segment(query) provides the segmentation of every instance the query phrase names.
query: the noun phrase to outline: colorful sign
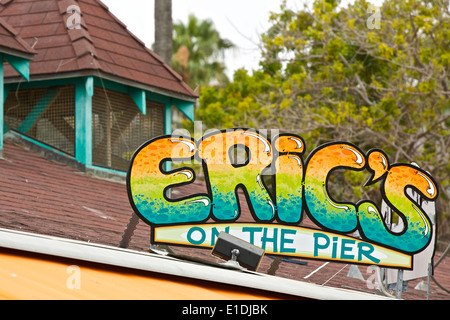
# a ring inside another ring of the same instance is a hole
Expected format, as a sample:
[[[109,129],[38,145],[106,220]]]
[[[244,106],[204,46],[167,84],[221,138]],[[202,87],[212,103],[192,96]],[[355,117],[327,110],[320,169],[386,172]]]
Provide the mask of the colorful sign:
[[[246,129],[230,129],[207,134],[197,141],[190,137],[165,136],[152,139],[139,148],[133,156],[127,178],[127,185],[130,202],[136,213],[152,227],[152,243],[160,243],[185,246],[213,247],[220,232],[224,231],[263,248],[268,254],[406,269],[412,269],[413,256],[431,245],[433,230],[432,220],[421,207],[406,191],[409,187],[427,201],[435,201],[438,196],[437,184],[429,173],[412,164],[390,164],[388,157],[383,151],[375,149],[364,153],[355,145],[344,142],[336,142],[323,145],[316,149],[304,160],[305,142],[300,136],[292,134],[281,134],[270,141],[258,131]],[[335,201],[327,183],[331,173],[337,169],[358,171],[367,170],[372,174],[366,185],[379,183],[382,197],[391,209],[399,215],[405,227],[403,231],[395,233],[388,229],[379,208],[373,201],[365,200],[356,203]],[[186,167],[165,171],[165,163],[173,161],[191,161],[195,159],[201,162],[208,193],[190,195],[175,200],[168,196],[169,189],[195,182],[196,175],[192,168]],[[237,191],[238,187],[243,189],[254,223],[236,223],[241,213]],[[317,229],[301,226],[305,214],[317,225]],[[264,176],[270,176],[271,186],[266,185]],[[241,155],[241,160],[236,160],[237,149]]]

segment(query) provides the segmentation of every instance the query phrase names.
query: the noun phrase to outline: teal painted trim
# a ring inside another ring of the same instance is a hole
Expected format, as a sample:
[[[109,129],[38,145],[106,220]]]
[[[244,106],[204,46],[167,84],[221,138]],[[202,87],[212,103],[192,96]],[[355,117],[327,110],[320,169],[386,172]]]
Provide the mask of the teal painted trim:
[[[119,83],[104,79],[96,77],[94,77],[94,85],[99,87],[104,88],[118,92],[128,94],[129,92],[129,87],[125,85]]]
[[[15,135],[16,134],[19,135],[21,138],[38,146],[47,150],[49,150],[56,154],[63,156],[67,158],[73,159],[74,158],[65,153],[46,144],[34,139],[20,133],[21,132],[13,131]]]
[[[194,103],[192,102],[181,100],[182,99],[173,98],[166,96],[160,95],[153,92],[147,92],[147,100],[151,100],[156,102],[165,104],[167,106],[168,104],[176,106],[182,113],[186,115],[187,118],[193,122],[194,122]]]
[[[92,165],[92,100],[94,89],[94,82],[93,77],[88,77],[86,78],[80,79],[76,82],[75,89],[75,95],[76,99],[75,106],[75,156],[78,162],[87,166]]]
[[[7,84],[11,87],[11,90],[17,90],[18,86],[21,89],[33,89],[37,88],[58,86],[71,85],[76,85],[79,81],[83,81],[87,78],[83,77],[75,77],[71,78],[67,78],[48,80],[44,80],[28,82],[18,83],[11,83]],[[104,87],[115,91],[123,93],[128,94],[128,86],[123,85],[112,82],[107,80],[92,76],[93,77],[87,77],[94,79],[88,81],[93,81],[93,85],[102,88]]]
[[[0,156],[4,156],[3,155],[4,133],[5,128],[4,121],[4,106],[5,96],[4,87],[5,89],[4,80],[4,69],[3,58],[3,54],[0,53]]]
[[[5,53],[4,57],[18,73],[28,81],[30,80],[29,64],[29,60],[22,58],[6,54]]]
[[[172,100],[170,97],[158,94],[153,92],[149,92],[147,91],[146,95],[147,99],[153,101],[164,104],[171,104],[171,100]]]
[[[30,82],[14,83],[9,83],[8,85],[10,89],[10,90],[14,91],[18,89],[31,89],[47,87],[60,86],[69,85],[73,85],[77,83],[81,78],[69,78],[65,79],[52,80],[34,81]]]
[[[131,87],[129,89],[129,93],[131,97],[142,113],[144,115],[148,114],[147,113],[146,97],[146,93],[145,90],[138,89]]]
[[[54,99],[58,92],[57,88],[50,88],[42,97],[38,102],[20,125],[17,130],[23,133],[29,132],[37,122],[47,108],[50,102]]]
[[[177,99],[173,99],[173,102],[176,107],[191,121],[194,122],[194,103]]]

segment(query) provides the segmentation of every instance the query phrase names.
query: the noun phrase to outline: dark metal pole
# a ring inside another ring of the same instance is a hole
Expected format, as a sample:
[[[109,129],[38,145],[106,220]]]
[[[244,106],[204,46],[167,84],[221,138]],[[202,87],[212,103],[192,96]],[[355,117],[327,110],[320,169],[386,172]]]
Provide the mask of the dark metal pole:
[[[122,239],[119,245],[120,248],[128,248],[132,237],[133,236],[138,224],[140,219],[136,213],[133,213],[127,226],[122,237]]]

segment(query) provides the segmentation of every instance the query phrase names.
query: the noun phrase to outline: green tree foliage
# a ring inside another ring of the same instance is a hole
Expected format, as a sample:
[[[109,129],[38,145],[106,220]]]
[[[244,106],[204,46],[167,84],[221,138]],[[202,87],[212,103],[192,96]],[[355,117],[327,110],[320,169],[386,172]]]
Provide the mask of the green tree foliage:
[[[215,28],[211,20],[199,20],[193,15],[189,15],[187,25],[180,22],[174,24],[173,53],[172,66],[192,88],[214,85],[225,85],[228,81],[225,71],[225,65],[223,61],[225,51],[234,47],[234,46],[229,40],[223,39]]]
[[[343,140],[355,143],[366,151],[372,148],[381,148],[389,155],[391,162],[415,162],[430,172],[440,183],[439,212],[447,218],[441,220],[440,226],[448,231],[448,218],[450,214],[450,164],[449,160],[450,146],[450,17],[448,0],[385,0],[378,12],[365,0],[357,0],[347,7],[342,7],[337,0],[316,0],[312,7],[294,11],[282,3],[280,12],[271,14],[271,27],[262,37],[263,56],[259,68],[251,74],[245,70],[237,71],[232,82],[222,89],[206,88],[202,91],[197,115],[207,126],[217,128],[239,126],[269,129],[273,128],[302,135],[306,139],[308,149],[329,141]],[[359,180],[349,173],[345,180]]]

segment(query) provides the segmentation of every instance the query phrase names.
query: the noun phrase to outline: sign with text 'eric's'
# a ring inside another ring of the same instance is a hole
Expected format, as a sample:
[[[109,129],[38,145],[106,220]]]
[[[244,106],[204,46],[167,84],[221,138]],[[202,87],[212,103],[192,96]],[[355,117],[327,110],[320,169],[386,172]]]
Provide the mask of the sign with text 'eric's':
[[[220,232],[226,232],[262,248],[268,254],[406,269],[412,269],[414,255],[433,245],[432,240],[435,228],[431,219],[418,202],[411,197],[407,189],[412,190],[428,201],[436,201],[438,194],[437,184],[429,173],[412,164],[390,164],[388,157],[382,150],[374,149],[365,153],[356,146],[345,142],[336,142],[319,146],[304,159],[305,143],[300,136],[293,134],[281,134],[270,141],[258,131],[246,129],[230,129],[207,134],[197,141],[190,137],[163,136],[150,140],[139,148],[132,158],[127,177],[127,186],[130,203],[137,214],[152,227],[152,243],[212,248]],[[367,171],[372,175],[366,185],[379,183],[382,198],[392,211],[397,213],[404,229],[395,233],[388,228],[377,204],[369,200],[362,200],[356,203],[334,200],[327,181],[334,170]],[[175,199],[169,196],[169,189],[193,183],[196,178],[194,169],[186,167],[165,171],[165,163],[175,161],[191,161],[195,159],[201,162],[203,168],[207,192],[203,194],[194,194]],[[242,213],[237,193],[238,187],[243,190],[254,221],[246,223],[236,222]],[[306,214],[318,227],[310,228],[301,225]]]

